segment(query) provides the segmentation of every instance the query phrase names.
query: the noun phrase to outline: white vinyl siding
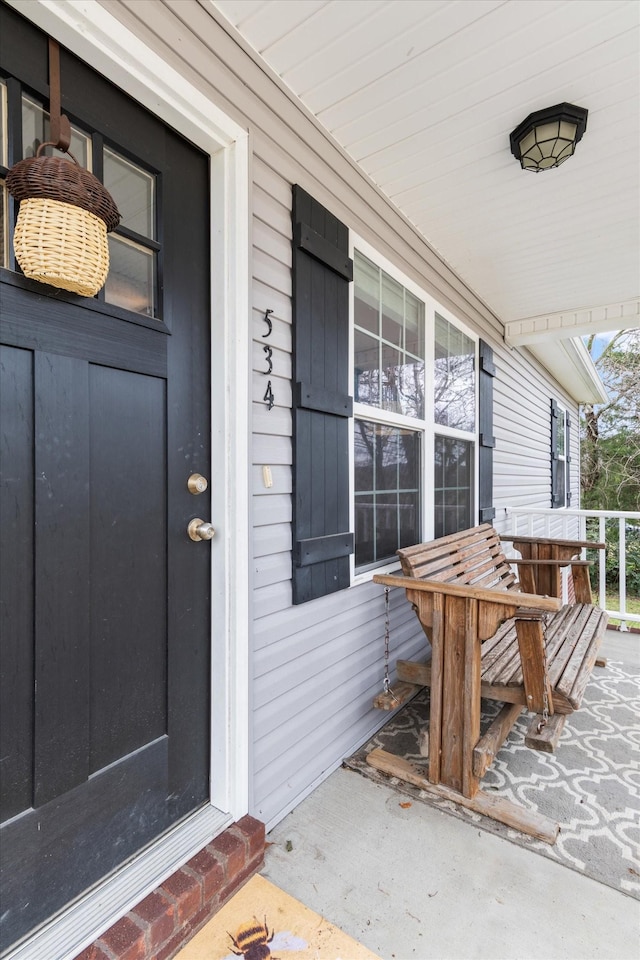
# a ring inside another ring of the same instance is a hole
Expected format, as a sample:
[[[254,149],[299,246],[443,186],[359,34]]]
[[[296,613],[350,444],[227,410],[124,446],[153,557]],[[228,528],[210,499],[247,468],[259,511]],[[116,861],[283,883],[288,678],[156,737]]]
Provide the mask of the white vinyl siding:
[[[557,396],[577,423],[576,408],[530,355],[504,347],[501,323],[426,243],[273,76],[264,72],[249,49],[224,29],[196,0],[167,0],[150,8],[146,0],[122,0],[105,6],[250,133],[252,190],[251,239],[252,369],[250,378],[252,403],[251,477],[253,539],[250,548],[251,623],[250,680],[252,688],[251,743],[252,813],[272,827],[389,716],[373,710],[370,703],[382,685],[384,622],[382,589],[371,582],[295,607],[291,603],[291,348],[291,188],[297,182],[359,236],[493,348],[497,374],[494,380],[494,501],[497,529],[508,529],[507,506],[548,506],[550,501],[550,448],[549,397]],[[414,613],[401,591],[391,591],[391,658],[419,659],[424,653],[425,639]],[[276,405],[269,411],[262,398],[270,379]],[[272,347],[273,372],[266,377],[264,343]],[[266,340],[265,310],[272,310],[273,334]],[[577,491],[578,450],[574,450],[572,490]],[[270,466],[273,485],[265,488],[262,466]]]

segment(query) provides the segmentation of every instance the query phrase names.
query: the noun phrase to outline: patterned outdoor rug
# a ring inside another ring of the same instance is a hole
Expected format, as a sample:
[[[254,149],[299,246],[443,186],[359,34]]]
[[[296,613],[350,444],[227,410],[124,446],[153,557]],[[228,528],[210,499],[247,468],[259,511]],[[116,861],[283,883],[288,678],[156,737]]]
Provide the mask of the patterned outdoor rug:
[[[529,722],[526,713],[520,718],[483,779],[482,790],[507,797],[528,809],[538,811],[560,823],[559,839],[552,846],[443,799],[432,797],[419,789],[375,770],[366,763],[366,756],[375,746],[419,764],[428,765],[419,748],[419,732],[428,725],[429,693],[424,689],[395,715],[361,750],[344,762],[346,766],[378,782],[390,783],[401,793],[451,813],[621,891],[640,899],[640,721],[640,677],[625,672],[621,663],[608,661],[606,668],[595,668],[579,711],[568,717],[555,754],[540,753],[524,746],[524,734]],[[483,729],[498,710],[498,704],[483,700]]]

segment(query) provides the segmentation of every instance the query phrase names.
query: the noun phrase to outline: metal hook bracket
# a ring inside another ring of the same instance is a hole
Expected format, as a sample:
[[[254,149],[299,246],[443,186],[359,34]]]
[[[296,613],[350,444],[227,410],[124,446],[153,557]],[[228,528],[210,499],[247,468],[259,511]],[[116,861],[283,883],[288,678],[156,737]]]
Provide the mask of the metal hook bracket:
[[[60,50],[59,45],[54,39],[49,38],[49,71],[50,121],[50,140],[61,152],[68,152],[71,140],[71,132],[69,118],[61,112]]]

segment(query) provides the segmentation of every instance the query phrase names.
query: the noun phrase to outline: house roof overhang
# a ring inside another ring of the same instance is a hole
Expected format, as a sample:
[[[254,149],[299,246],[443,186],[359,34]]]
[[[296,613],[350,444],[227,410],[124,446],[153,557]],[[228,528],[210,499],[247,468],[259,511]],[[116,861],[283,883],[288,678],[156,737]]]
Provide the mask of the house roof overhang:
[[[542,5],[499,0],[424,0],[419,4],[397,0],[361,0],[357,3],[327,3],[320,0],[199,0],[211,16],[234,33],[238,41],[303,110],[310,114],[503,325],[507,345],[528,349],[566,386],[568,369],[576,370],[575,395],[594,398],[602,393],[573,338],[599,331],[627,328],[639,325],[640,281],[640,169],[636,160],[640,129],[640,6],[635,2],[572,4],[551,0]],[[510,154],[509,133],[530,112],[567,101],[589,109],[586,132],[569,161],[538,176],[522,170]]]
[[[572,337],[585,336],[593,333],[634,328],[640,326],[640,297],[629,300],[601,306],[568,310],[512,321],[505,323],[505,342],[511,346],[522,346]]]
[[[609,399],[589,353],[581,339],[577,338],[555,340],[549,339],[539,340],[528,345],[529,350],[563,387],[572,399],[578,403],[604,403]]]

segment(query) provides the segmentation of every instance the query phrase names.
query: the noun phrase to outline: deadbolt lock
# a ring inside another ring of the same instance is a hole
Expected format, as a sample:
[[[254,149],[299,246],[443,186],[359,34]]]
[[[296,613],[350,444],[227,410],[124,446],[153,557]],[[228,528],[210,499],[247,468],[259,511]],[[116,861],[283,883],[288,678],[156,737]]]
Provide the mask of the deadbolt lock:
[[[198,473],[193,473],[188,479],[187,484],[189,492],[195,495],[201,494],[207,490],[208,486],[207,478]]]
[[[189,524],[187,529],[188,535],[192,541],[196,541],[209,540],[213,538],[215,534],[215,530],[213,526],[210,522],[206,522],[199,518],[194,518]]]

